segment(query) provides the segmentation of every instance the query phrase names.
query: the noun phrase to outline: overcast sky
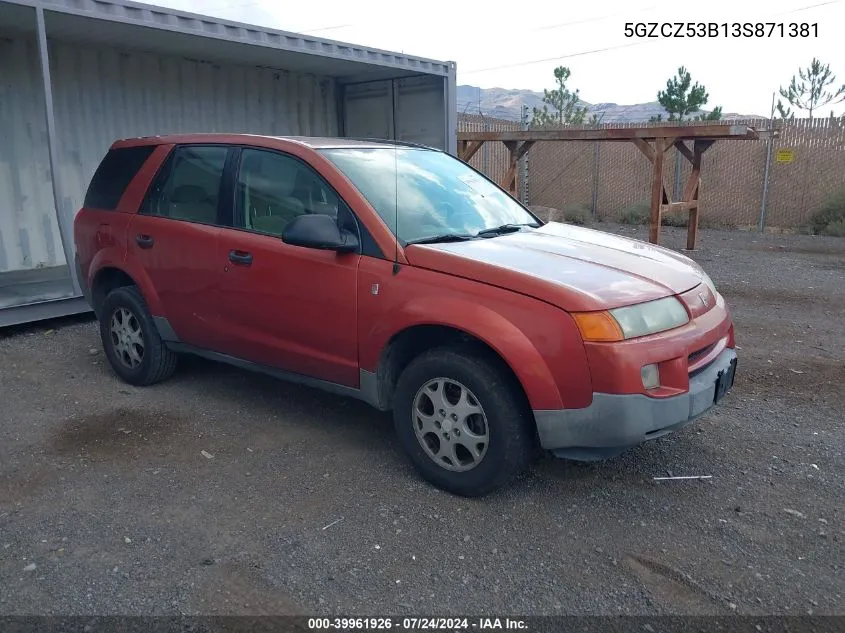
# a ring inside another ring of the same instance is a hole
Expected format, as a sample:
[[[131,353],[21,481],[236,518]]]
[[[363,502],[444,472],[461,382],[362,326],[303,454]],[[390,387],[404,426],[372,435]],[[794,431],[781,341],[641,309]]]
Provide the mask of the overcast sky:
[[[815,56],[830,64],[840,84],[845,83],[845,0],[698,0],[693,3],[663,0],[611,0],[571,3],[561,1],[503,2],[497,11],[491,1],[484,3],[449,0],[401,3],[391,0],[317,0],[310,2],[283,0],[147,0],[153,3],[228,19],[458,63],[458,84],[538,90],[553,86],[553,68],[565,64],[572,70],[571,87],[579,89],[585,102],[641,103],[655,100],[657,92],[683,63],[696,81],[705,85],[710,95],[707,110],[720,104],[725,112],[768,115],[773,92]],[[624,32],[626,22],[749,22],[801,23],[818,23],[818,37],[725,38],[626,38]],[[845,113],[845,103],[833,108],[837,114]],[[830,106],[818,114],[829,115]]]

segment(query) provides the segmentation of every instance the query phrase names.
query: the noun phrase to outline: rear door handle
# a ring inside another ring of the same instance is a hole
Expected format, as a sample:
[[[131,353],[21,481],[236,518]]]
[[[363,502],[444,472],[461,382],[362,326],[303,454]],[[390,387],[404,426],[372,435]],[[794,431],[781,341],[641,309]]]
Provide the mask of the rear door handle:
[[[232,250],[229,253],[229,258],[230,262],[237,264],[245,265],[249,265],[252,263],[253,257],[251,253],[242,251]]]
[[[154,238],[150,235],[143,234],[139,234],[135,236],[137,245],[142,248],[147,249],[151,248],[154,244]]]

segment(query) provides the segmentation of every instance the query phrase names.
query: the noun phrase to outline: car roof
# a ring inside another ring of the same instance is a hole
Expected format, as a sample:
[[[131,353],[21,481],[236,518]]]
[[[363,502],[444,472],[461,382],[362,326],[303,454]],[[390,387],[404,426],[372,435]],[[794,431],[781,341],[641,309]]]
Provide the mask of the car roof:
[[[199,133],[126,138],[116,141],[112,146],[113,148],[146,145],[173,144],[203,144],[214,143],[265,146],[288,142],[307,146],[313,149],[344,148],[406,148],[410,147],[422,149],[437,150],[420,144],[409,142],[385,139],[350,138],[344,137],[302,136],[280,136],[245,134]]]

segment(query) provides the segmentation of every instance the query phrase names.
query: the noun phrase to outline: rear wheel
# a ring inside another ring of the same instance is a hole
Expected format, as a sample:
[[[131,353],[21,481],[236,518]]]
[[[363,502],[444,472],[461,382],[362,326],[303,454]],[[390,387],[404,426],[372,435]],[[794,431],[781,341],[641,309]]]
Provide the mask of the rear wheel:
[[[394,424],[403,447],[418,471],[426,480],[440,488],[461,496],[482,496],[505,484],[528,465],[532,456],[534,435],[532,430],[530,413],[511,376],[498,364],[477,354],[435,349],[420,355],[409,364],[398,381],[394,401]]]
[[[124,286],[111,291],[104,300],[98,311],[100,322],[100,332],[106,355],[113,369],[125,382],[138,386],[150,385],[164,380],[172,374],[176,367],[177,355],[166,347],[159,334],[145,301],[135,286]]]

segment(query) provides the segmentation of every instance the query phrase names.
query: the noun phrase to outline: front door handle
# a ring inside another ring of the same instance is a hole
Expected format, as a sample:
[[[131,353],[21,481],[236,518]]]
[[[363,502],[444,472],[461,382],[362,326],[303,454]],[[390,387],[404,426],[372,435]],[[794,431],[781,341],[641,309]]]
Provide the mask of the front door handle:
[[[147,249],[151,248],[154,244],[154,240],[153,236],[145,234],[139,234],[135,236],[137,245],[142,248]]]
[[[231,250],[229,253],[229,261],[235,264],[245,265],[249,266],[252,262],[253,258],[252,254],[248,252],[235,250]]]

